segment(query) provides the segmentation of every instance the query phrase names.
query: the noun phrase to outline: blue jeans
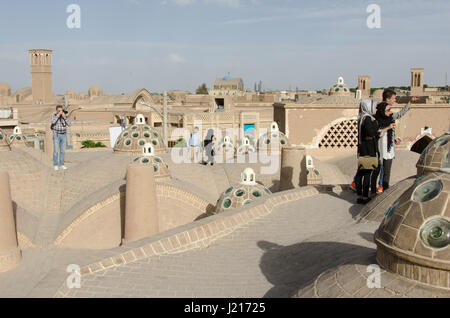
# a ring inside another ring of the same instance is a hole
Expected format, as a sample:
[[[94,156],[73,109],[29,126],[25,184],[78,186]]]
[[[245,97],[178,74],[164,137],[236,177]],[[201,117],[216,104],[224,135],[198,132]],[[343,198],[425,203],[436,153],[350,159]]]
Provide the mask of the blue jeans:
[[[54,166],[58,166],[58,153],[60,153],[59,156],[59,165],[62,166],[64,165],[64,160],[66,145],[66,134],[60,134],[53,132],[53,164]]]
[[[383,180],[384,172],[383,165],[381,165],[380,170],[379,185],[381,187],[383,187]]]

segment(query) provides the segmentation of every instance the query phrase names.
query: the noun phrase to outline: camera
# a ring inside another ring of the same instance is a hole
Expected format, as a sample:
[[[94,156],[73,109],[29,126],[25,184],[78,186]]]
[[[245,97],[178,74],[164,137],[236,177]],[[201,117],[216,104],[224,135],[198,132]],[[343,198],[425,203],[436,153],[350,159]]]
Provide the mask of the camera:
[[[67,116],[68,112],[67,110],[63,110],[63,111]]]

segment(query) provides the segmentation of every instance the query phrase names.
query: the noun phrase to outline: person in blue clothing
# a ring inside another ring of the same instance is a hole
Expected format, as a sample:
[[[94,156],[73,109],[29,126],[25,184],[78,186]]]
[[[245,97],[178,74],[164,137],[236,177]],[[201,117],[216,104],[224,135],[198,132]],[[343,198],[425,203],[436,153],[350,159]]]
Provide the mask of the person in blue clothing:
[[[198,127],[195,127],[193,132],[190,136],[187,142],[187,147],[191,148],[190,149],[191,157],[191,161],[194,163],[200,163],[202,159],[202,142]]]

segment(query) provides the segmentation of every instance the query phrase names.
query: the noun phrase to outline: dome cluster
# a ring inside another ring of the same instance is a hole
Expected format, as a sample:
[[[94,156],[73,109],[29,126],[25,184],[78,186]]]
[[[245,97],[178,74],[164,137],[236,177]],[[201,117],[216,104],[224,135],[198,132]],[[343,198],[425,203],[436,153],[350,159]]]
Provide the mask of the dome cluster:
[[[135,120],[135,124],[123,131],[117,139],[114,148],[114,152],[120,152],[141,153],[144,146],[148,143],[152,144],[156,154],[163,153],[166,151],[164,143],[162,138],[160,134],[154,129],[145,123],[145,119],[143,115],[138,115]]]
[[[250,168],[246,168],[241,174],[241,182],[234,185],[230,187],[224,192],[222,194],[218,200],[215,208],[213,214],[217,214],[246,205],[261,197],[267,196],[271,194],[271,191],[264,186],[256,182],[256,176],[254,171]]]
[[[377,244],[377,262],[390,271],[425,284],[448,288],[450,283],[446,280],[440,280],[439,275],[448,277],[448,266],[450,259],[450,207],[448,203],[450,192],[450,174],[443,172],[432,172],[426,175],[419,176],[413,185],[402,194],[399,199],[387,209],[384,219],[375,235],[375,240]]]
[[[442,136],[433,140],[425,149],[422,153],[416,165],[417,169],[417,174],[420,175],[441,170],[442,169],[447,170],[448,173],[450,169],[450,132],[447,132]]]
[[[153,166],[154,170],[154,175],[155,179],[170,178],[170,172],[168,166],[161,157],[155,155],[153,144],[147,143],[142,147],[142,155],[136,157],[133,161],[134,164],[137,164]]]

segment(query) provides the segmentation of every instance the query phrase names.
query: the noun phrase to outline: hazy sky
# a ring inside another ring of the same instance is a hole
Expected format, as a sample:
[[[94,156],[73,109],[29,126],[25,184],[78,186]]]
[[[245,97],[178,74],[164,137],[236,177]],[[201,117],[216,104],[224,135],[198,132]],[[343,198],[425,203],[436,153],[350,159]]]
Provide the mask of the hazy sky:
[[[53,85],[55,93],[63,93],[67,88],[87,92],[89,85],[101,85],[106,93],[130,92],[142,87],[157,92],[167,89],[183,89],[194,90],[204,81],[210,88],[215,78],[231,72],[231,76],[243,78],[247,88],[252,89],[256,81],[262,80],[264,89],[311,89],[330,88],[341,75],[350,87],[356,87],[358,74],[372,76],[372,87],[395,85],[410,85],[410,67],[425,67],[425,84],[434,85],[445,85],[445,72],[450,72],[450,0],[344,0],[336,1],[314,0],[44,0],[36,1],[0,0],[0,82],[8,82],[14,90],[31,85],[27,50],[34,48],[53,49]],[[66,9],[71,2],[81,6],[81,29],[69,29],[66,25],[67,16]],[[381,29],[369,29],[366,24],[368,4],[377,3],[381,8]]]

